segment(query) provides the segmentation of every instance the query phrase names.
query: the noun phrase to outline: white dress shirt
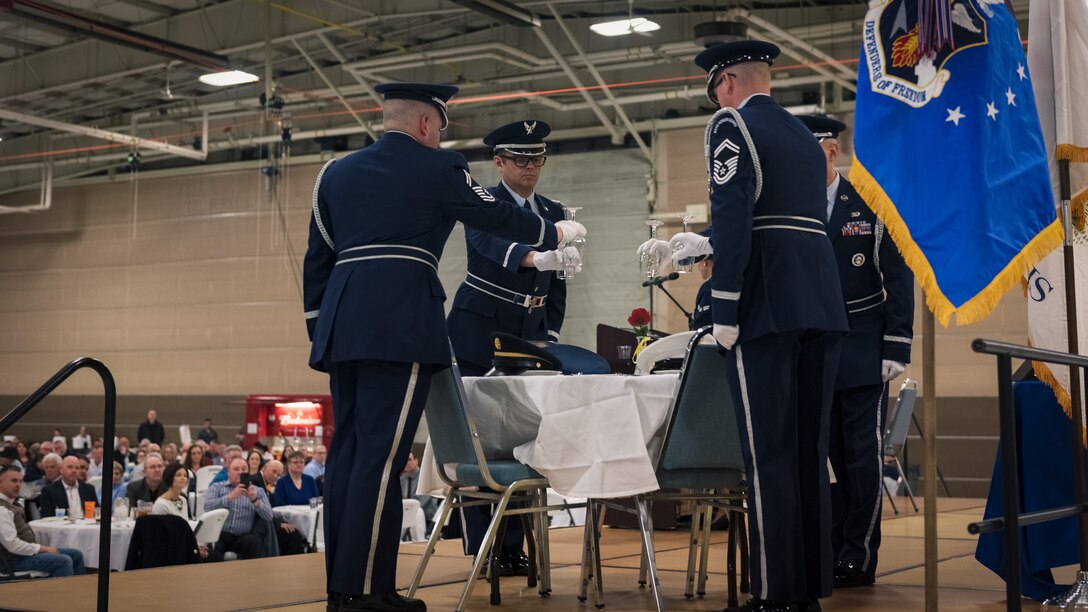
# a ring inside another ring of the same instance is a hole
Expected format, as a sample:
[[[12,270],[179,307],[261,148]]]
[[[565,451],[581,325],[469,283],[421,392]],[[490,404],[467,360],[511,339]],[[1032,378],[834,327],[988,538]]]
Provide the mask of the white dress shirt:
[[[68,501],[68,516],[75,518],[83,518],[83,503],[80,497],[78,487],[78,480],[74,485],[70,486],[66,483],[62,481]]]
[[[14,514],[6,507],[0,505],[0,544],[10,553],[22,556],[30,556],[38,554],[41,548],[39,544],[26,542],[19,538],[15,527]],[[10,503],[14,504],[16,500],[0,493],[0,498]]]
[[[518,194],[504,182],[501,183],[513,197],[518,205],[524,207],[528,200],[531,209],[535,214],[540,215],[539,209],[535,197],[535,192],[530,194],[528,198],[524,198]]]
[[[840,183],[841,176],[837,173],[836,173],[835,177],[831,183],[827,187],[827,221],[829,221],[831,217],[835,204],[835,200]]]

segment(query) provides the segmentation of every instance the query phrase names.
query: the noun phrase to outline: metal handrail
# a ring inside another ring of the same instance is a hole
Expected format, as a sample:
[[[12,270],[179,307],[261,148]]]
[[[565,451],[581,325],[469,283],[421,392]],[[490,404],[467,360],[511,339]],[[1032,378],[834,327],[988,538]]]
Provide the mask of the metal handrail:
[[[1004,538],[1006,573],[1006,604],[1009,611],[1021,611],[1021,575],[1019,547],[1020,526],[1047,522],[1088,513],[1088,504],[1080,503],[1069,506],[1021,514],[1019,503],[1019,476],[1017,462],[1018,453],[1016,435],[1015,410],[1012,393],[1012,357],[1026,359],[1088,369],[1088,357],[1079,355],[976,338],[971,344],[974,352],[993,355],[997,357],[1001,460],[1003,479],[1003,500],[1002,517],[974,522],[968,526],[968,532],[975,534],[1001,530]],[[1075,439],[1080,440],[1079,424],[1073,423]]]
[[[79,369],[88,368],[94,370],[102,380],[104,390],[105,410],[103,443],[103,456],[108,458],[113,456],[114,449],[113,442],[116,431],[116,389],[114,379],[109,369],[99,360],[89,357],[81,357],[71,362],[62,368],[51,378],[0,420],[0,436]],[[112,503],[103,503],[101,507],[101,513],[97,590],[97,612],[108,612],[112,510]],[[101,487],[104,492],[103,499],[108,499],[113,487],[113,469],[107,469],[103,471]]]

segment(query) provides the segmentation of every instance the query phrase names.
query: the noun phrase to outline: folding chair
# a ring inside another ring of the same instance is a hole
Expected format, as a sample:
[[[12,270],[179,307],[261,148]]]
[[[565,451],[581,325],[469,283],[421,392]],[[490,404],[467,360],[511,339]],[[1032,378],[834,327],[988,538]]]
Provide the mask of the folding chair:
[[[904,471],[898,457],[899,453],[905,444],[912,418],[917,396],[917,382],[908,378],[902,384],[895,404],[888,419],[887,427],[885,433],[883,454],[885,458],[889,457],[893,458],[900,480],[902,481],[915,512],[919,510]],[[895,514],[899,513],[892,494],[882,479],[883,488]]]
[[[456,611],[462,612],[480,575],[485,559],[492,557],[490,568],[493,584],[498,580],[498,561],[494,554],[501,546],[501,537],[506,518],[530,515],[530,529],[537,534],[535,550],[530,550],[531,560],[529,586],[537,586],[542,598],[550,593],[550,580],[547,529],[547,512],[562,507],[548,505],[546,501],[547,479],[528,466],[515,460],[489,460],[485,458],[476,425],[465,410],[465,396],[457,364],[433,375],[425,410],[439,476],[450,489],[441,506],[441,510],[407,593],[411,598],[420,584],[427,565],[441,535],[441,527],[455,508],[497,504]],[[447,473],[445,464],[457,464],[455,476]],[[491,604],[498,604],[497,589],[492,589]],[[524,508],[511,506],[516,503],[525,504]]]
[[[731,514],[728,556],[729,580],[729,605],[736,605],[735,552],[742,532],[744,466],[739,432],[726,372],[726,363],[714,344],[700,345],[701,339],[710,331],[708,326],[696,333],[690,341],[663,434],[662,447],[656,459],[656,477],[662,490],[636,496],[636,506],[643,543],[643,561],[640,571],[640,583],[648,570],[658,612],[666,609],[661,592],[652,538],[651,504],[655,500],[686,500],[695,502],[685,595],[689,600],[694,596],[696,556],[699,556],[698,596],[705,594],[712,509],[718,507]],[[590,500],[590,514],[587,518],[580,600],[585,601],[589,584],[594,574],[598,608],[604,607],[599,544],[601,506],[633,511],[604,500]],[[742,543],[741,552],[742,575],[747,567],[747,549]],[[742,576],[742,591],[747,592],[746,576]],[[593,571],[589,567],[590,557],[593,563]]]

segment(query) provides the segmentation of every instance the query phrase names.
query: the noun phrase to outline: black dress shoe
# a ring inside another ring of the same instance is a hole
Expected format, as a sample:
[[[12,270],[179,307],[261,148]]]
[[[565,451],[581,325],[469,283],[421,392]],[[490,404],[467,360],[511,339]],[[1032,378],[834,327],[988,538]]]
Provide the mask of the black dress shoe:
[[[798,608],[799,612],[822,612],[821,606],[819,600],[814,599],[806,602],[802,602],[798,604]]]
[[[427,607],[423,600],[408,598],[394,592],[366,595],[341,595],[338,610],[342,612],[352,612],[356,611],[371,612],[426,612]]]
[[[875,577],[863,571],[851,562],[838,561],[835,565],[833,572],[833,588],[848,588],[875,584]]]
[[[764,600],[757,597],[753,597],[744,604],[736,607],[727,607],[721,612],[809,612],[810,608],[801,608],[797,602],[779,602]],[[818,601],[817,606],[812,612],[819,612]],[[808,605],[809,601],[804,604]]]
[[[500,576],[528,576],[530,563],[528,557],[520,550],[513,553],[503,553],[500,559]]]
[[[329,593],[327,597],[326,612],[339,612],[339,609],[341,597],[339,594],[333,593]]]

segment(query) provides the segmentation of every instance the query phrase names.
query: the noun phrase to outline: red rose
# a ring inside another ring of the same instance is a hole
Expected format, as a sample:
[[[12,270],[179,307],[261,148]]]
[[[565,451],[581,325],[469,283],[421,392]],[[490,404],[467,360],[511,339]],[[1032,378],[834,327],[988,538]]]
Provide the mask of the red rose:
[[[631,313],[627,321],[633,327],[640,327],[649,325],[651,321],[651,315],[645,308],[636,308]]]

